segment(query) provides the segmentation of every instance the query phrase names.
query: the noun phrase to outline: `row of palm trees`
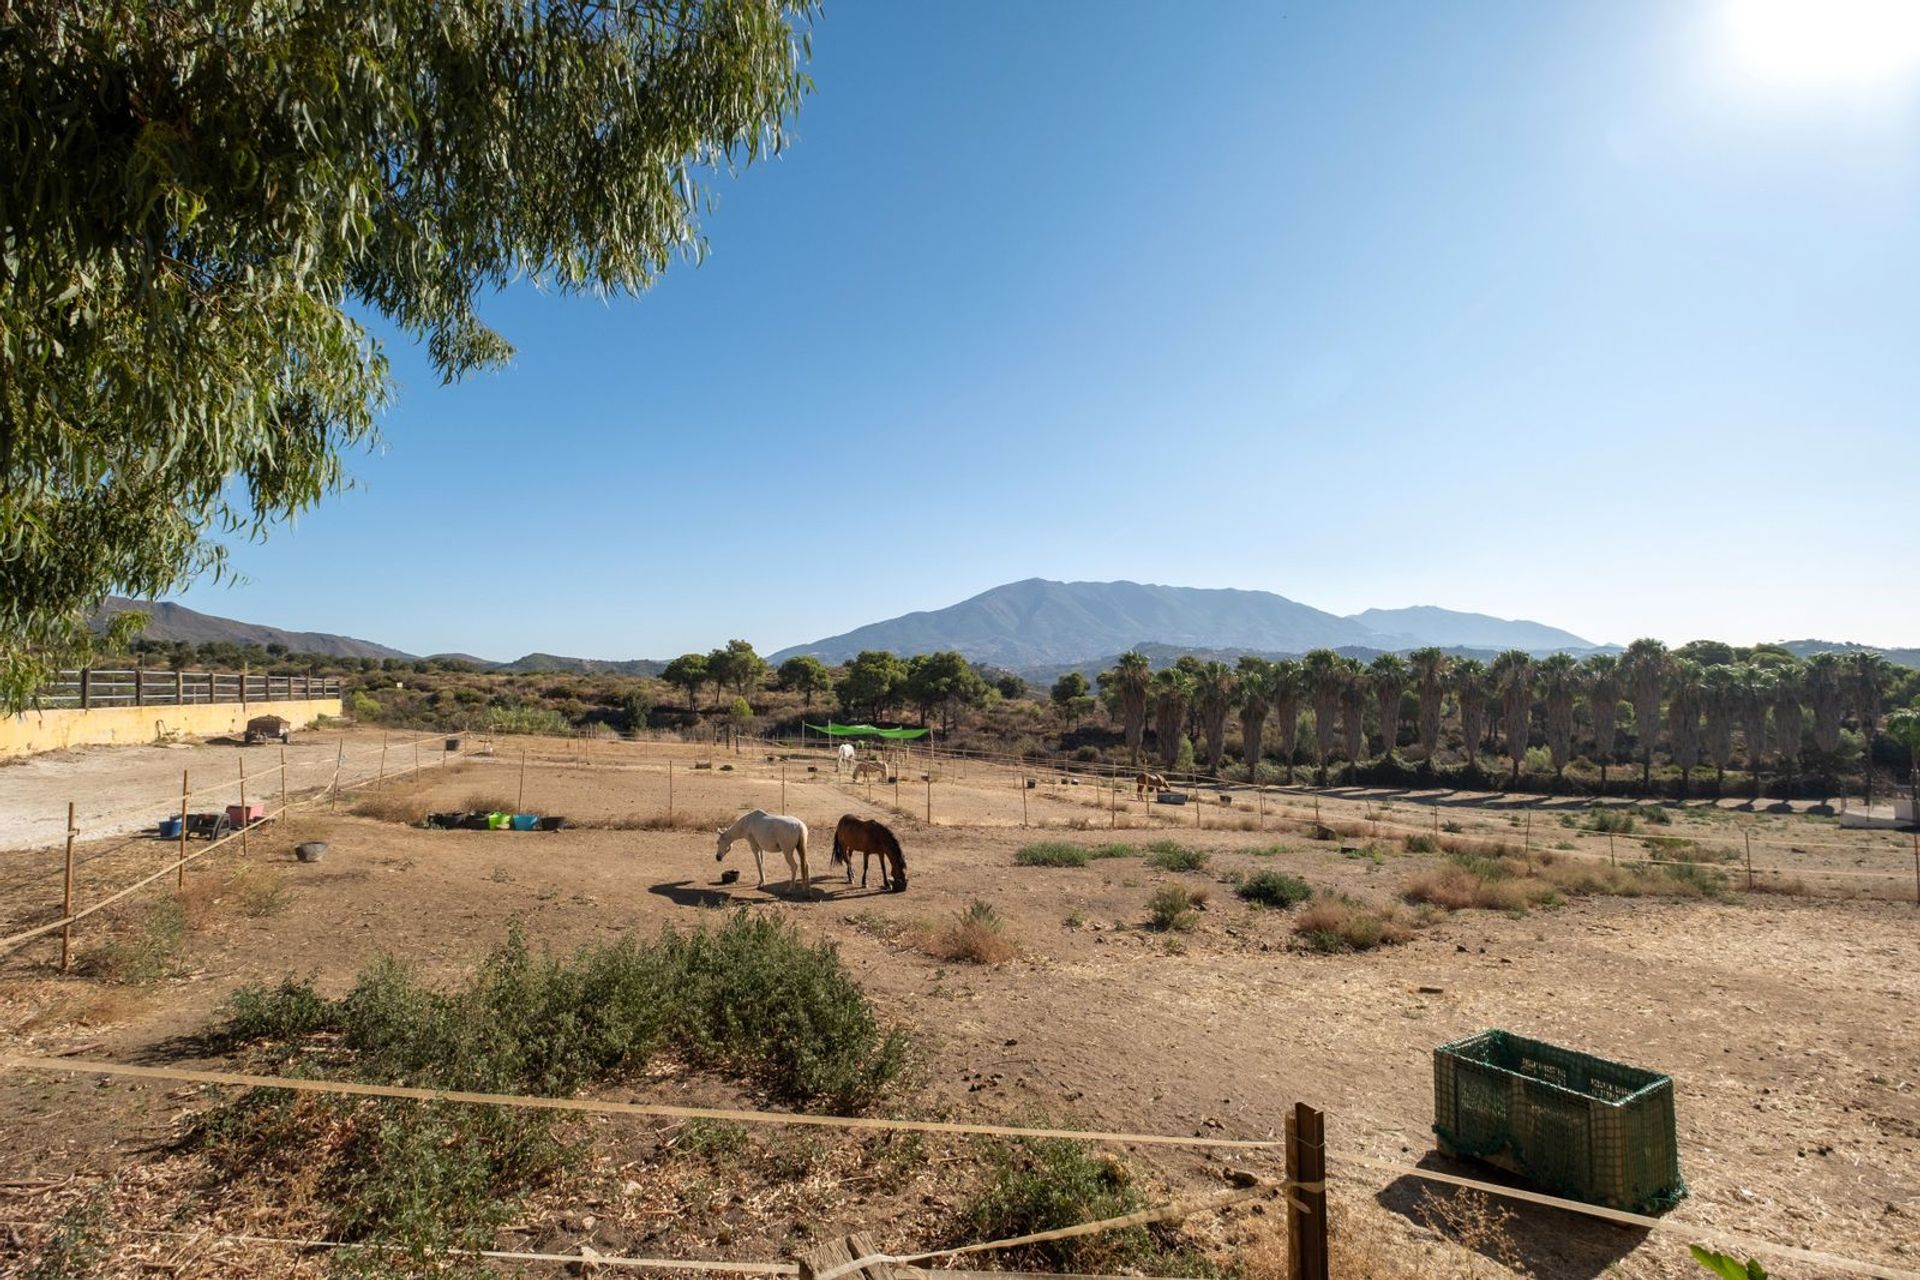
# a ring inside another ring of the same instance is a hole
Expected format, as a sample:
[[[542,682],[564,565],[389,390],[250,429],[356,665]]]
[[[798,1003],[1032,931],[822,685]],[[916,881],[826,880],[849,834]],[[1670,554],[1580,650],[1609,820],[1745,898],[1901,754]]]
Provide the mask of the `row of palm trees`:
[[[1533,656],[1511,649],[1486,662],[1432,648],[1376,657],[1370,664],[1321,648],[1292,661],[1242,657],[1237,667],[1190,658],[1155,673],[1145,655],[1130,651],[1099,682],[1120,720],[1136,768],[1150,715],[1161,762],[1172,768],[1188,730],[1204,767],[1217,774],[1226,755],[1229,719],[1239,720],[1242,759],[1251,768],[1265,755],[1268,724],[1290,781],[1304,719],[1311,757],[1324,786],[1329,759],[1339,755],[1355,767],[1369,759],[1391,762],[1405,735],[1423,769],[1432,771],[1449,717],[1458,725],[1460,750],[1472,772],[1491,737],[1511,763],[1511,781],[1517,785],[1529,746],[1542,744],[1558,781],[1581,748],[1598,769],[1603,791],[1609,767],[1618,761],[1622,705],[1627,706],[1644,789],[1651,787],[1655,753],[1662,739],[1683,791],[1694,768],[1710,762],[1720,783],[1737,758],[1751,775],[1755,795],[1768,765],[1791,781],[1797,772],[1833,768],[1849,717],[1871,745],[1896,669],[1872,651],[1822,652],[1801,661],[1781,649],[1736,650],[1706,641],[1672,650],[1657,640],[1641,639],[1619,654]],[[1369,712],[1378,751],[1369,750]]]

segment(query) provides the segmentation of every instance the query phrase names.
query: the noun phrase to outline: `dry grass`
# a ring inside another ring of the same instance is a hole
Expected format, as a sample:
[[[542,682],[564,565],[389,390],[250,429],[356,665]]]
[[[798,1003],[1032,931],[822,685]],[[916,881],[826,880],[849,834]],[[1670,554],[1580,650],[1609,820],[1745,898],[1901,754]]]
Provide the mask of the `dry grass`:
[[[1415,932],[1413,922],[1393,907],[1377,908],[1345,895],[1318,897],[1297,912],[1293,928],[1294,935],[1306,949],[1326,953],[1357,952],[1408,941]]]
[[[1442,1240],[1410,1238],[1403,1223],[1375,1209],[1362,1210],[1336,1202],[1331,1205],[1329,1257],[1333,1280],[1504,1280],[1515,1273],[1528,1274],[1524,1268],[1508,1268],[1489,1260],[1500,1253],[1484,1255],[1461,1237],[1440,1229]],[[1228,1256],[1220,1259],[1239,1280],[1287,1280],[1289,1269],[1285,1215],[1277,1211],[1245,1218]],[[1514,1252],[1509,1238],[1501,1252]]]
[[[1010,961],[1019,954],[1019,945],[1007,934],[1005,926],[989,904],[975,899],[968,909],[937,929],[921,929],[918,944],[919,948],[935,958],[950,962],[997,965]]]
[[[383,821],[409,825],[420,820],[423,814],[423,808],[418,797],[410,793],[383,791],[376,791],[364,795],[356,802],[351,812],[357,816]]]
[[[598,822],[590,821],[575,823],[578,827],[611,830],[668,831],[704,831],[710,833],[725,829],[739,814],[714,810],[698,810],[676,809],[670,812],[662,810],[647,814],[634,814]]]
[[[519,812],[516,804],[507,800],[502,793],[495,793],[483,791],[468,794],[460,803],[458,809],[470,813]]]
[[[1693,898],[1717,896],[1727,887],[1723,874],[1689,863],[1655,866],[1634,863],[1622,868],[1583,858],[1563,858],[1545,851],[1530,859],[1454,854],[1441,866],[1415,874],[1403,885],[1402,896],[1408,902],[1430,904],[1447,910],[1482,909],[1516,913],[1537,906],[1551,906],[1573,896],[1663,896]]]

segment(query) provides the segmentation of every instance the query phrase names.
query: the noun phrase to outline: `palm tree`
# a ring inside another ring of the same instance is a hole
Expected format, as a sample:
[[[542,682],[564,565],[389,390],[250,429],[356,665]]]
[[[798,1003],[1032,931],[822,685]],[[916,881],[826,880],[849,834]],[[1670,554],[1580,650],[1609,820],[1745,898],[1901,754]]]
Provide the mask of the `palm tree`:
[[[1855,650],[1848,655],[1846,666],[1846,681],[1849,702],[1859,724],[1864,741],[1863,767],[1866,804],[1871,805],[1873,780],[1873,746],[1885,691],[1894,674],[1891,665],[1881,654],[1870,650]]]
[[[1326,759],[1333,745],[1338,706],[1346,683],[1343,659],[1329,649],[1316,649],[1307,653],[1302,661],[1306,692],[1312,703],[1315,716],[1315,738],[1317,785],[1324,787],[1327,783]]]
[[[1488,673],[1485,664],[1476,659],[1462,658],[1452,664],[1450,682],[1459,708],[1463,750],[1466,755],[1469,774],[1478,774],[1477,756],[1485,734],[1488,691]]]
[[[1216,660],[1205,663],[1192,681],[1193,699],[1205,743],[1208,772],[1217,776],[1225,750],[1227,720],[1236,702],[1237,679],[1233,670],[1224,663]]]
[[[1886,717],[1884,728],[1889,737],[1908,749],[1910,760],[1909,784],[1915,819],[1920,820],[1920,708],[1898,708]]]
[[[1115,668],[1101,675],[1099,681],[1102,687],[1115,689],[1121,705],[1126,744],[1129,750],[1130,768],[1138,769],[1149,700],[1149,686],[1152,676],[1150,660],[1139,651],[1128,651],[1120,656]]]
[[[1265,722],[1271,708],[1270,694],[1273,675],[1272,665],[1267,660],[1248,655],[1239,660],[1239,693],[1238,708],[1242,739],[1242,756],[1246,766],[1248,782],[1256,785],[1260,782],[1259,771]]]
[[[1179,757],[1179,746],[1182,739],[1185,716],[1191,692],[1188,675],[1174,668],[1166,668],[1153,675],[1150,687],[1152,695],[1156,741],[1163,769],[1172,769]]]
[[[1582,673],[1579,664],[1568,654],[1561,652],[1549,655],[1538,666],[1546,708],[1546,740],[1557,782],[1563,781],[1565,768],[1570,759],[1576,704],[1582,685]]]
[[[1702,672],[1699,664],[1689,659],[1678,659],[1671,664],[1669,678],[1670,696],[1667,709],[1671,755],[1675,764],[1680,767],[1679,796],[1683,802],[1687,797],[1691,769],[1699,763],[1701,742]]]
[[[1268,686],[1279,736],[1278,741],[1284,764],[1286,784],[1292,785],[1294,781],[1294,761],[1297,744],[1300,710],[1307,686],[1305,670],[1300,662],[1293,660],[1281,660],[1273,664],[1268,679]]]
[[[1356,659],[1344,658],[1341,664],[1342,683],[1339,691],[1340,695],[1345,754],[1349,764],[1348,777],[1349,785],[1355,780],[1354,775],[1365,752],[1364,716],[1369,698],[1367,668]]]
[[[1775,748],[1787,775],[1787,798],[1792,798],[1795,769],[1801,752],[1803,728],[1801,694],[1801,675],[1798,667],[1782,666],[1775,669],[1771,693],[1771,707]]]
[[[1767,670],[1749,661],[1738,663],[1732,668],[1736,687],[1736,709],[1746,754],[1746,762],[1751,775],[1751,797],[1757,801],[1761,796],[1762,770],[1768,743],[1767,714],[1773,695],[1773,677]]]
[[[1402,697],[1411,674],[1406,661],[1391,652],[1377,656],[1367,669],[1367,675],[1378,709],[1379,726],[1382,735],[1381,760],[1390,764],[1397,741]]]
[[[1498,655],[1488,669],[1495,690],[1500,698],[1504,715],[1506,747],[1512,764],[1511,785],[1518,786],[1528,741],[1532,702],[1531,696],[1532,662],[1530,655],[1520,649],[1511,649]]]
[[[1838,751],[1844,705],[1843,670],[1841,654],[1829,651],[1812,654],[1805,662],[1803,677],[1804,696],[1813,714],[1812,736],[1817,751],[1830,759]]]
[[[1423,770],[1431,772],[1441,729],[1445,690],[1450,661],[1444,651],[1436,647],[1425,647],[1412,652],[1408,658],[1417,690],[1419,705],[1418,728]]]
[[[1649,637],[1631,642],[1622,658],[1621,667],[1635,714],[1635,731],[1641,751],[1643,769],[1642,790],[1649,790],[1653,752],[1659,735],[1661,703],[1672,658],[1663,643]]]
[[[1607,769],[1615,754],[1617,715],[1622,689],[1619,659],[1609,654],[1593,654],[1584,662],[1582,668],[1593,732],[1595,760],[1600,769],[1600,792],[1605,795]]]
[[[1716,797],[1724,796],[1724,774],[1733,757],[1735,723],[1740,709],[1741,688],[1739,670],[1733,665],[1714,665],[1706,669],[1702,682],[1701,696],[1705,719],[1705,752],[1716,768]]]

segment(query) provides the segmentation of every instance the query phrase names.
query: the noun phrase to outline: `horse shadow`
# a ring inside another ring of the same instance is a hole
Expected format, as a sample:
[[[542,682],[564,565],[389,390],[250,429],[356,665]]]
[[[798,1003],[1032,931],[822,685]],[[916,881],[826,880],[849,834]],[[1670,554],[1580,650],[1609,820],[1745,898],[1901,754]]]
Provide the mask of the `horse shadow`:
[[[835,883],[830,886],[816,879],[807,891],[796,887],[790,891],[784,881],[771,880],[764,886],[734,886],[742,892],[734,892],[727,889],[695,886],[691,881],[660,882],[649,887],[649,892],[667,898],[678,906],[698,908],[767,905],[776,901],[814,902],[833,901],[886,894],[886,890]]]
[[[1617,1224],[1558,1209],[1503,1199],[1405,1174],[1375,1193],[1375,1203],[1418,1227],[1436,1231],[1502,1265],[1522,1268],[1526,1274],[1562,1276],[1588,1280],[1606,1275],[1650,1236],[1649,1229]],[[1429,1151],[1415,1167],[1466,1176],[1493,1184],[1526,1187],[1524,1180],[1478,1164],[1464,1164]],[[1486,1221],[1485,1200],[1492,1200],[1498,1225]]]

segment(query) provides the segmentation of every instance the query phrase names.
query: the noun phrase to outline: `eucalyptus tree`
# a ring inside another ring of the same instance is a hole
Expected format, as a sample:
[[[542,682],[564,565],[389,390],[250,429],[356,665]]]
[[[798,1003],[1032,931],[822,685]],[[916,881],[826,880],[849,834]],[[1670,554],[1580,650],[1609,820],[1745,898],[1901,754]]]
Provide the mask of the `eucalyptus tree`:
[[[1539,663],[1538,670],[1545,707],[1546,742],[1557,781],[1564,779],[1564,771],[1571,757],[1576,706],[1582,687],[1581,670],[1577,661],[1563,651],[1549,655]]]
[[[1735,665],[1718,664],[1706,668],[1701,683],[1701,699],[1705,720],[1703,749],[1716,768],[1716,796],[1723,796],[1725,773],[1733,758],[1736,722],[1739,716],[1741,692],[1739,670]]]
[[[1691,770],[1699,763],[1701,743],[1702,685],[1703,674],[1700,665],[1691,659],[1681,658],[1672,662],[1669,672],[1668,732],[1672,759],[1680,770],[1679,795],[1683,801],[1687,798]]]
[[[1773,669],[1770,696],[1774,749],[1786,774],[1787,796],[1792,795],[1796,770],[1802,748],[1803,726],[1801,672],[1795,667],[1781,666]]]
[[[8,5],[0,47],[1,174],[0,447],[0,707],[19,708],[55,665],[93,650],[87,617],[109,591],[150,599],[227,568],[222,535],[260,537],[342,487],[344,455],[377,442],[376,418],[395,392],[385,335],[421,344],[434,374],[447,381],[508,362],[511,345],[479,319],[483,300],[519,277],[564,293],[640,293],[676,260],[701,256],[698,214],[711,203],[710,181],[779,150],[807,88],[808,0],[558,0],[534,5],[481,0],[351,5],[282,0],[171,2]]]
[[[1447,678],[1451,660],[1442,649],[1430,646],[1413,651],[1407,656],[1418,699],[1418,730],[1423,769],[1430,772],[1440,738]]]
[[[1227,722],[1237,703],[1238,681],[1233,669],[1218,660],[1205,663],[1193,678],[1192,695],[1205,744],[1207,772],[1217,775],[1225,752]]]
[[[1859,724],[1865,745],[1863,765],[1866,804],[1871,805],[1873,790],[1873,743],[1877,731],[1885,692],[1894,675],[1891,665],[1880,653],[1865,649],[1849,652],[1846,662],[1846,683],[1849,703]]]
[[[1621,668],[1635,715],[1634,728],[1642,758],[1642,790],[1650,789],[1652,760],[1660,729],[1661,706],[1672,661],[1666,646],[1656,639],[1644,638],[1632,641],[1622,657]]]
[[[1100,675],[1099,682],[1103,690],[1112,690],[1120,705],[1130,767],[1138,769],[1149,703],[1149,688],[1152,677],[1151,664],[1145,655],[1137,651],[1128,651],[1120,656],[1115,667]]]
[[[1487,665],[1476,659],[1462,658],[1452,664],[1450,681],[1458,708],[1461,723],[1462,747],[1465,754],[1469,773],[1477,773],[1479,750],[1485,735],[1489,692]]]
[[[1182,740],[1186,713],[1192,693],[1190,677],[1184,672],[1175,668],[1166,668],[1152,676],[1151,687],[1156,741],[1163,769],[1172,769],[1179,758],[1179,746]]]
[[[1920,707],[1897,709],[1887,715],[1884,728],[1888,736],[1907,749],[1909,756],[1909,782],[1911,801],[1915,818],[1920,820]]]
[[[1615,755],[1618,709],[1622,694],[1622,682],[1619,659],[1611,654],[1592,654],[1582,663],[1582,673],[1592,725],[1595,763],[1599,766],[1601,794],[1605,793],[1608,767]]]
[[[1242,757],[1246,765],[1248,782],[1259,784],[1265,722],[1271,710],[1273,667],[1269,661],[1248,654],[1239,660],[1237,707],[1241,732]]]
[[[1326,760],[1333,746],[1337,723],[1337,713],[1346,684],[1344,660],[1329,649],[1314,649],[1303,656],[1302,667],[1306,694],[1310,698],[1315,717],[1315,756],[1318,785],[1324,787],[1327,783]]]
[[[1375,658],[1367,669],[1367,679],[1377,707],[1379,728],[1382,735],[1381,760],[1391,762],[1397,742],[1402,699],[1411,675],[1408,663],[1396,654],[1384,653]]]
[[[1277,744],[1283,759],[1286,784],[1294,783],[1294,760],[1296,755],[1300,711],[1306,695],[1307,679],[1305,669],[1298,660],[1284,659],[1273,663],[1267,682],[1278,736]]]
[[[1352,658],[1343,658],[1341,664],[1342,681],[1340,689],[1341,717],[1344,753],[1348,763],[1348,782],[1353,783],[1355,773],[1366,754],[1364,719],[1370,697],[1369,679],[1366,666]]]
[[[1506,748],[1511,761],[1511,784],[1518,785],[1528,743],[1531,716],[1533,664],[1530,655],[1520,649],[1511,649],[1498,655],[1489,667],[1489,674],[1503,712]]]
[[[1731,667],[1735,689],[1735,715],[1738,720],[1748,768],[1751,775],[1751,797],[1756,800],[1761,796],[1763,766],[1768,752],[1768,711],[1772,700],[1774,677],[1771,671],[1750,661],[1742,661]]]

